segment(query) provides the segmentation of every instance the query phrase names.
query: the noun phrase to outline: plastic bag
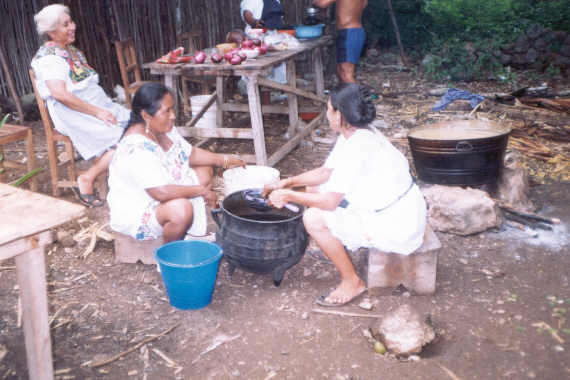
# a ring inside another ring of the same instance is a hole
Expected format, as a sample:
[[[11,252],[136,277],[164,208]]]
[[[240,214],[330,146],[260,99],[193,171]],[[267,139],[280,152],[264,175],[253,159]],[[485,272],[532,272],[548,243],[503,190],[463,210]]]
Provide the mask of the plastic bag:
[[[300,47],[300,43],[298,39],[291,35],[286,33],[280,33],[277,31],[273,30],[267,32],[264,38],[264,42],[268,47],[278,51],[284,50],[295,49]]]

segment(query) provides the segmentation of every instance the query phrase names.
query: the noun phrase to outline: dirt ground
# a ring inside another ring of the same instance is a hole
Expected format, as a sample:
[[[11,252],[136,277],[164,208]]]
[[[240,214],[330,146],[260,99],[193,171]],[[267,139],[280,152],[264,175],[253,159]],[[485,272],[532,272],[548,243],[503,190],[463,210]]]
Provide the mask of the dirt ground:
[[[539,214],[562,219],[553,231],[516,229],[508,226],[466,237],[437,233],[442,243],[437,270],[437,292],[433,297],[398,294],[368,297],[375,307],[367,312],[356,303],[334,310],[366,315],[362,317],[316,313],[315,298],[334,287],[339,278],[333,266],[314,253],[307,253],[297,265],[287,271],[280,287],[275,287],[270,276],[257,275],[238,270],[229,278],[226,263],[222,259],[212,304],[197,311],[181,311],[169,305],[160,274],[153,265],[114,263],[113,243],[98,239],[94,252],[83,258],[89,239],[70,247],[58,241],[47,248],[49,309],[56,379],[360,379],[558,379],[570,377],[569,268],[570,183],[567,156],[565,160],[552,163],[524,156],[524,161],[533,181],[531,196]],[[439,99],[424,94],[437,85],[424,81],[417,73],[387,71],[372,63],[361,66],[358,79],[373,86],[378,94],[379,117],[386,122],[382,131],[394,140],[397,147],[409,155],[405,139],[408,128],[444,118],[464,117],[471,111],[458,109],[437,113],[428,110]],[[382,317],[403,303],[412,305],[431,320],[438,336],[417,358],[401,359],[375,353],[362,331],[377,326]],[[18,321],[18,291],[12,259],[0,263],[0,379],[27,379],[23,333]],[[277,165],[283,178],[320,165],[333,145],[309,139]],[[87,218],[60,227],[72,235],[96,222],[103,224],[109,219],[107,207],[87,210]],[[283,142],[286,118],[266,118],[269,153]],[[217,141],[207,147],[215,151],[253,153],[251,142]],[[144,339],[172,328],[168,333],[106,365],[94,368],[88,364],[123,353]],[[476,92],[509,91],[495,83],[460,83],[453,86]],[[34,125],[39,164],[47,167],[40,123]],[[362,250],[351,255],[361,275],[366,276],[367,253]],[[521,85],[537,86],[546,79],[539,75],[520,73]],[[42,193],[49,193],[48,173],[40,174]],[[567,154],[566,147],[542,141],[556,153]],[[560,89],[568,89],[567,78],[549,82]],[[501,117],[481,109],[478,117]],[[17,146],[7,154],[22,155],[23,147]],[[69,193],[63,198],[75,201]]]

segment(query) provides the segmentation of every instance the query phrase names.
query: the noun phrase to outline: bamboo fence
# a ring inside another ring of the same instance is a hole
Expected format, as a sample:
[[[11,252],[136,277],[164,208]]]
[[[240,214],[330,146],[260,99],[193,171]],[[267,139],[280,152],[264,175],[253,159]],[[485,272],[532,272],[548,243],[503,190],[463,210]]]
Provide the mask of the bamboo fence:
[[[20,96],[32,92],[31,84],[27,72],[30,62],[41,43],[36,31],[33,16],[46,5],[58,2],[70,6],[72,19],[77,23],[76,41],[75,45],[85,53],[90,64],[99,73],[101,86],[108,92],[117,84],[122,84],[114,46],[114,41],[131,37],[135,40],[139,62],[147,62],[157,58],[176,47],[176,33],[200,30],[206,47],[211,46],[224,41],[226,33],[235,28],[243,29],[244,24],[239,15],[240,0],[30,0],[0,0],[0,13],[4,16],[0,28],[0,43],[7,54],[8,66],[16,87],[16,91]],[[302,24],[304,8],[310,4],[311,0],[289,0],[283,2],[287,24]],[[7,79],[4,72],[0,69],[0,95],[10,99]],[[146,79],[151,79],[148,73],[142,72]]]

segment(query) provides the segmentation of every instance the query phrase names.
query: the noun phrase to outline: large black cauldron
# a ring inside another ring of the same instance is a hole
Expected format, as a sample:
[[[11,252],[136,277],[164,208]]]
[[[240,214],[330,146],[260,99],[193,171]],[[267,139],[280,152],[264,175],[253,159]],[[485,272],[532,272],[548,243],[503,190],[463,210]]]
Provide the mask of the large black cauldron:
[[[413,159],[420,180],[430,183],[449,185],[457,185],[474,186],[494,183],[498,178],[502,169],[504,155],[510,132],[510,128],[494,123],[477,120],[454,120],[415,128],[408,134],[408,138]]]
[[[212,215],[219,228],[216,234],[216,243],[223,247],[224,257],[229,262],[229,273],[232,274],[236,267],[255,273],[264,274],[273,272],[274,285],[279,286],[285,271],[301,260],[308,243],[308,235],[302,223],[302,216],[304,209],[301,205],[298,212],[294,212],[287,209],[271,209],[267,211],[259,211],[249,207],[243,196],[243,191],[238,191],[227,196],[222,203],[221,208],[212,210]]]

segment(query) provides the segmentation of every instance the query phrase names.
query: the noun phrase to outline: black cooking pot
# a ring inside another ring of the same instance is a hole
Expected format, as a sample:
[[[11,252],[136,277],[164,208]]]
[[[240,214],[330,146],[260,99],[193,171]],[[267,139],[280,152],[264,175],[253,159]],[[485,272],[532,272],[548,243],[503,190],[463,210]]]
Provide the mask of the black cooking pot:
[[[308,244],[308,234],[303,226],[302,217],[304,209],[301,205],[298,212],[294,212],[287,209],[278,209],[272,208],[266,211],[261,211],[250,207],[244,196],[244,190],[232,193],[223,200],[221,208],[212,210],[212,215],[219,229],[216,235],[216,243],[221,246],[224,252],[224,258],[228,261],[230,277],[236,267],[250,272],[262,274],[273,273],[274,285],[279,286],[286,270],[300,261]]]
[[[477,120],[457,120],[419,127],[412,130],[408,135],[408,139],[415,167],[420,180],[430,183],[449,185],[477,186],[496,182],[502,169],[504,154],[511,129],[494,123]]]

